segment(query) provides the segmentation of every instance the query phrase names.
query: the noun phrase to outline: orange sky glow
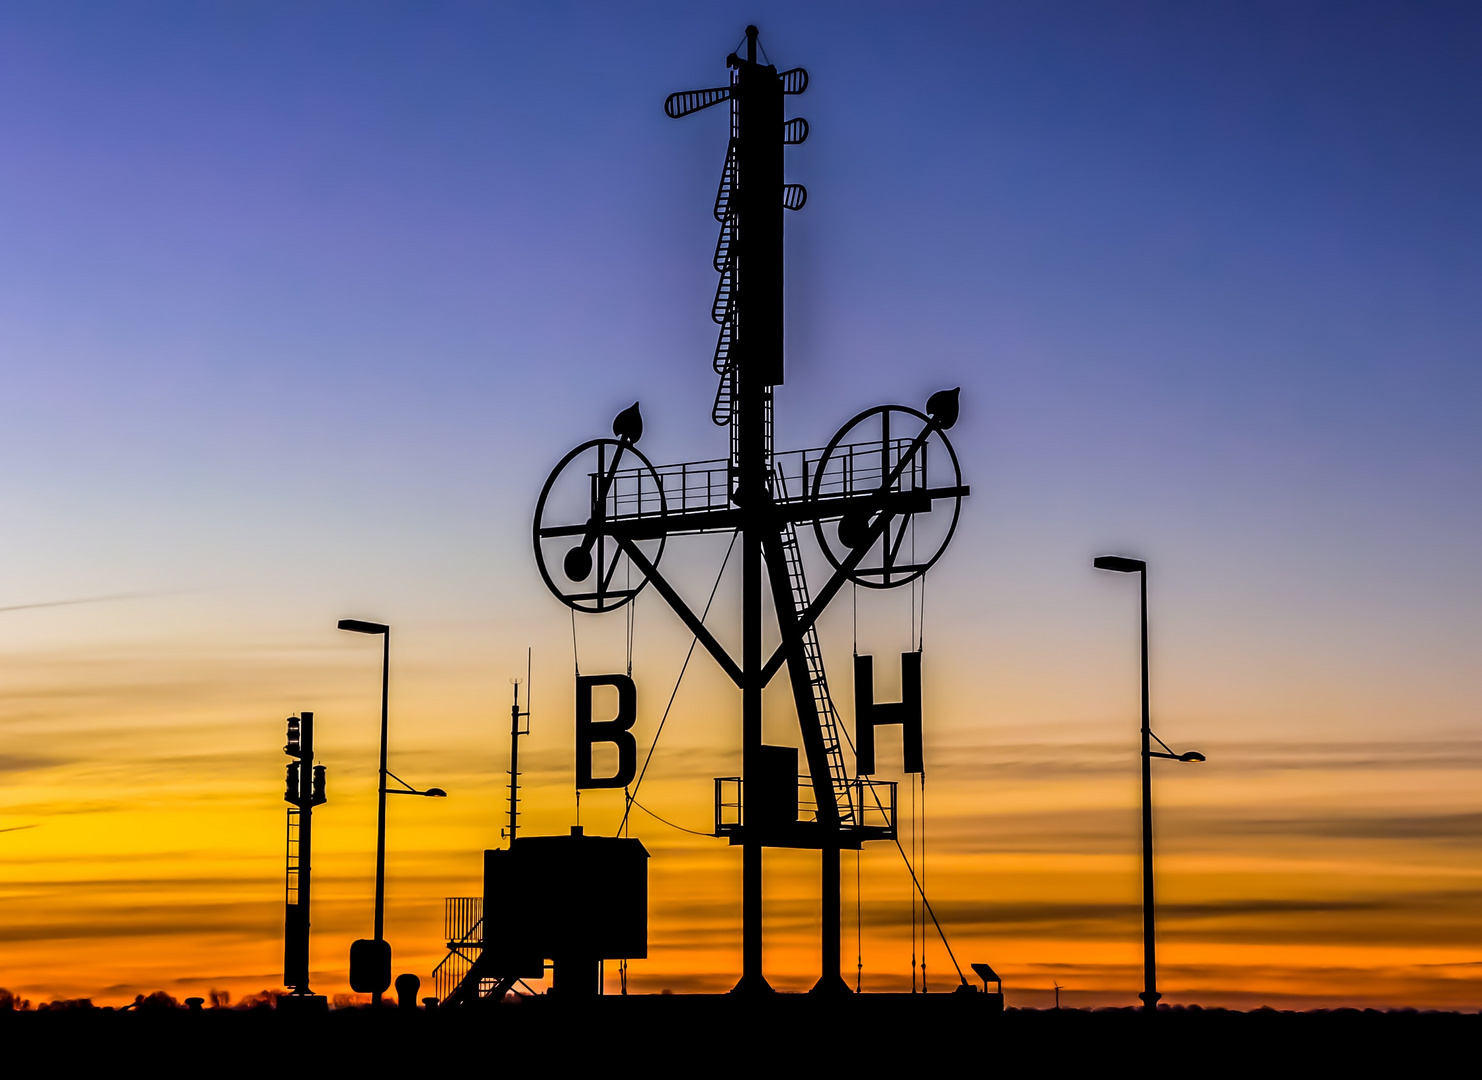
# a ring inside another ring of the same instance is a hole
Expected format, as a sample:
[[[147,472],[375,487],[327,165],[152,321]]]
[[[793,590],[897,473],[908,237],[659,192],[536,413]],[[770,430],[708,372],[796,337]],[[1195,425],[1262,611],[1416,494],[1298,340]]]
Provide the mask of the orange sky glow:
[[[375,656],[329,632],[314,651],[240,659],[199,647],[168,670],[151,646],[30,663],[31,682],[12,698],[12,725],[35,755],[8,758],[2,894],[9,913],[0,946],[7,987],[34,1000],[81,996],[115,1004],[159,988],[181,997],[225,989],[237,997],[278,986],[282,927],[281,718],[264,708],[247,714],[233,697],[273,698],[282,667],[301,685],[322,682],[318,755],[330,768],[330,802],[317,813],[313,962],[316,990],[345,995],[348,942],[368,933],[374,832]],[[1157,777],[1161,983],[1170,1002],[1308,1007],[1341,1003],[1467,1008],[1478,993],[1476,822],[1474,780],[1482,743],[1241,741],[1225,737],[1199,741],[1209,763],[1162,768]],[[928,780],[925,790],[926,887],[960,964],[987,959],[1004,977],[1011,1005],[1045,1006],[1058,982],[1068,1005],[1128,1004],[1141,981],[1134,726],[1127,708],[1120,744],[1086,727],[1002,725],[938,691],[927,644]],[[458,681],[462,659],[407,642],[406,676],[393,684],[393,770],[450,789],[449,800],[391,800],[388,933],[398,969],[428,975],[439,960],[443,896],[478,895],[481,848],[496,844],[502,820],[507,714],[494,680]],[[739,972],[739,851],[635,813],[631,832],[651,850],[650,958],[629,965],[633,992],[727,990]],[[710,777],[734,770],[734,748],[722,737],[736,703],[702,674],[683,686],[639,801],[678,826],[709,829]],[[875,844],[844,861],[844,975],[870,991],[911,986],[910,883],[894,846]],[[537,664],[534,729],[526,744],[525,829],[563,832],[575,819],[570,758],[570,677],[554,662]],[[767,972],[779,989],[804,990],[817,975],[817,855],[781,850],[767,854]],[[654,656],[649,680],[639,653],[640,743],[646,747],[668,693],[642,693],[674,659]],[[587,791],[580,813],[588,831],[611,831],[621,815],[621,792]],[[955,984],[951,962],[933,930],[916,950],[934,990]],[[911,797],[901,786],[902,835],[910,849]],[[880,775],[900,778],[888,737]],[[786,728],[782,700],[768,725]]]

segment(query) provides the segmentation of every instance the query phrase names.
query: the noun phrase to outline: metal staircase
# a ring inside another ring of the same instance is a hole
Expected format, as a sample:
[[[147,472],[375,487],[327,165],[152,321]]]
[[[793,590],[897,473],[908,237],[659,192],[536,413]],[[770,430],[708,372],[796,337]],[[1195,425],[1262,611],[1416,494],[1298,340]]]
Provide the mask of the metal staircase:
[[[500,998],[509,986],[499,987],[499,980],[479,977],[476,982],[470,978],[482,953],[483,943],[482,897],[450,897],[445,899],[445,931],[448,953],[433,971],[432,978],[437,998],[446,1003],[458,996],[469,1000],[492,996],[497,988]]]
[[[829,691],[823,659],[815,624],[809,623],[803,637],[803,648],[806,659],[808,680],[819,719],[830,775],[839,812],[841,826],[848,827],[858,824],[850,780],[844,762],[840,740],[840,720]],[[799,612],[806,611],[812,604],[802,563],[796,528],[793,522],[787,520],[781,529],[781,546],[795,609]],[[775,471],[781,495],[786,496],[785,479],[780,468]]]

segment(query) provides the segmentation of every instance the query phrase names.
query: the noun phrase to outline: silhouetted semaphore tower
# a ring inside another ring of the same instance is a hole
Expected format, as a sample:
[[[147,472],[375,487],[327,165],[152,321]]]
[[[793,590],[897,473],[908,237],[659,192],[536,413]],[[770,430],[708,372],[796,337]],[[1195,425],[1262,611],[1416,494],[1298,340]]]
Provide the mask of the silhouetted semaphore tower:
[[[284,752],[294,759],[287,767],[284,800],[290,804],[287,814],[287,844],[284,981],[294,999],[314,998],[309,985],[310,902],[312,878],[312,810],[326,801],[326,771],[324,765],[314,765],[314,713],[305,711],[287,719]]]
[[[818,992],[849,992],[839,973],[839,850],[896,836],[894,783],[863,778],[874,771],[874,727],[901,724],[907,771],[921,771],[920,653],[903,657],[903,702],[874,704],[871,685],[856,685],[857,776],[849,776],[841,743],[844,733],[829,691],[815,627],[818,616],[846,584],[889,589],[916,580],[934,564],[950,541],[967,488],[946,433],[957,418],[957,390],[933,393],[924,412],[905,406],[875,406],[848,421],[826,448],[776,453],[773,444],[773,393],[784,380],[784,210],[802,209],[807,192],[784,182],[784,147],[807,138],[807,121],[784,119],[784,97],[805,92],[809,77],[801,67],[782,72],[758,60],[757,28],[747,27],[745,55],[729,55],[730,85],[670,95],[664,109],[673,119],[730,101],[730,139],[714,211],[721,228],[713,265],[721,276],[711,314],[721,328],[713,363],[720,378],[712,419],[731,430],[728,458],[655,467],[637,448],[643,424],[636,405],[616,417],[613,439],[594,439],[569,452],[550,475],[538,501],[533,529],[537,567],[553,593],[576,611],[599,613],[622,607],[650,583],[741,690],[742,777],[717,778],[715,834],[743,847],[743,970],[737,992],[769,992],[762,966],[762,849],[770,845],[821,851],[822,948]],[[671,536],[733,531],[741,563],[742,648],[737,664],[658,567]],[[578,677],[578,787],[625,787],[634,780],[632,678],[588,675]],[[762,742],[763,690],[786,664],[807,768],[800,778],[797,748]],[[797,536],[799,526],[810,526],[832,571],[817,595],[810,595]],[[619,718],[592,724],[590,689],[603,683],[619,688]],[[611,777],[591,777],[591,742],[617,743],[619,768]],[[781,639],[770,653],[764,648],[764,603],[770,598]],[[858,657],[855,678],[869,679],[869,657]]]

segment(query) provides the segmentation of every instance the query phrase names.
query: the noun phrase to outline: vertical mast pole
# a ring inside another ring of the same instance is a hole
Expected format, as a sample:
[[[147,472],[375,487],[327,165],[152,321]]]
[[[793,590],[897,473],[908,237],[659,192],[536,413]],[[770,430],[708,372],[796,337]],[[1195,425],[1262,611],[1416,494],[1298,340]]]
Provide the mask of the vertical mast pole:
[[[512,846],[517,834],[517,823],[518,783],[519,772],[518,759],[520,709],[519,704],[519,684],[516,680],[514,688],[514,698],[511,710],[509,790],[508,803],[508,837]]]
[[[311,891],[312,860],[313,763],[314,759],[314,714],[309,711],[301,711],[301,729],[300,788],[301,806],[299,840],[298,897],[300,912],[300,939],[296,944],[300,952],[297,958],[303,978],[303,984],[295,988],[301,993],[308,993],[308,980],[309,920]]]
[[[763,544],[766,529],[771,527],[769,462],[771,457],[769,404],[771,386],[782,381],[782,88],[774,69],[757,63],[757,28],[748,26],[745,60],[732,55],[727,62],[737,70],[732,90],[736,119],[735,238],[736,248],[736,413],[737,473],[734,498],[742,515],[743,804],[745,830],[743,845],[743,973],[737,992],[767,992],[771,989],[763,973],[762,932],[762,848],[755,810],[761,775],[763,664],[762,648],[764,579]]]
[[[1147,571],[1145,563],[1139,574],[1141,589],[1141,612],[1142,768],[1142,814],[1144,949],[1144,990],[1140,995],[1145,1011],[1155,1013],[1160,995],[1156,987],[1156,949],[1153,856],[1151,771],[1151,744],[1147,599]]]
[[[286,905],[284,968],[284,983],[296,996],[309,994],[308,948],[309,944],[309,911],[311,884],[313,786],[313,712],[303,711],[300,717],[290,719],[290,723],[298,723],[297,746],[290,742],[284,750],[297,760],[290,777],[297,775],[297,791],[289,787],[284,798],[295,808],[288,811],[291,822],[296,812],[298,825],[297,850],[289,849],[289,868],[296,886],[294,903]]]
[[[386,798],[389,683],[389,626],[382,631],[383,641],[383,666],[379,768],[378,775],[378,816],[374,926],[374,940],[384,942],[386,822]],[[381,1003],[383,992],[378,990],[372,993],[372,1004],[378,1007]]]
[[[519,682],[515,680],[513,703],[511,713],[511,725],[510,774],[507,836],[512,846],[517,834],[519,773],[518,756],[519,736],[524,733],[520,729],[520,719],[530,717],[531,689],[531,651],[527,650],[526,705],[524,712],[520,710],[519,695]]]

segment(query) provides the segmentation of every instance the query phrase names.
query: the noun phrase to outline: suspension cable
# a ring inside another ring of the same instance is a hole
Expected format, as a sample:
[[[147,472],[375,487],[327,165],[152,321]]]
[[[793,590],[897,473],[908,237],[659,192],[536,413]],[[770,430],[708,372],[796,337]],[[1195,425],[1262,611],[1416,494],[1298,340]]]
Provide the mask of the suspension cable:
[[[922,891],[924,897],[928,879],[927,840],[927,820],[925,790],[926,774],[924,768],[919,775],[921,816],[920,833],[920,860]],[[928,943],[924,915],[922,921],[922,992],[927,993],[927,963]]]
[[[573,664],[576,677],[580,679],[579,654],[577,627],[575,617],[575,608],[571,608],[571,620],[573,655]],[[579,828],[581,823],[580,812],[581,789],[576,784],[576,779],[573,774],[573,780],[575,796],[575,823]]]
[[[579,653],[577,635],[577,629],[575,617],[575,608],[570,609],[571,621],[574,671],[576,675],[580,677],[579,658]]]
[[[912,617],[916,651],[921,651],[924,637],[925,573],[912,581]],[[916,517],[914,514],[910,519],[911,537],[911,556],[912,566],[916,565]],[[918,615],[918,595],[919,597],[919,618]]]
[[[626,674],[631,680],[633,667],[634,638],[635,632],[637,595],[632,593],[631,578],[632,564],[630,559],[626,566],[626,572],[627,578],[625,584],[631,597],[625,611],[626,657]]]
[[[911,857],[906,864],[911,873],[911,881],[916,881],[916,776],[911,776]],[[911,993],[916,993],[916,893],[911,892]]]
[[[630,799],[629,803],[660,822],[674,829],[687,833],[708,838],[713,837],[713,833],[694,830],[677,824],[659,815],[634,799]]]
[[[856,887],[856,937],[857,957],[856,994],[861,992],[863,962],[862,957],[862,918],[861,849],[856,847],[855,851]]]
[[[918,632],[917,651],[920,652],[924,651],[924,624],[926,603],[925,590],[926,579],[924,575],[921,580],[920,601],[920,615],[918,621]]]
[[[939,936],[958,975],[961,982],[966,983],[965,977],[942,927],[934,912],[921,884],[917,879],[914,869],[896,830],[894,842],[909,872],[916,891]],[[847,728],[841,725],[840,730],[844,735],[852,753],[856,752],[854,742]],[[878,811],[884,812],[884,807],[872,784],[869,789]],[[914,896],[913,898],[913,953],[914,951]]]

